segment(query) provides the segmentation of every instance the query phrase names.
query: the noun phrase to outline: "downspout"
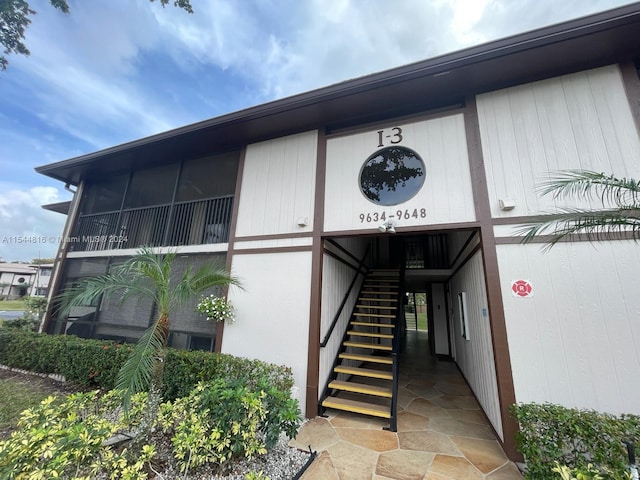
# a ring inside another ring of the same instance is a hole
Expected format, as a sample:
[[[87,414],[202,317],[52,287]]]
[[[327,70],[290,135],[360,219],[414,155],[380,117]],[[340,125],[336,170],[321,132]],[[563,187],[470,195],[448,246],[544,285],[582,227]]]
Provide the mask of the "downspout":
[[[48,288],[47,297],[47,308],[38,331],[41,333],[46,332],[52,313],[53,299],[57,294],[61,282],[63,269],[70,242],[69,241],[73,227],[75,226],[79,210],[80,200],[84,187],[84,182],[82,180],[75,191],[71,188],[69,183],[65,184],[64,189],[73,194],[66,222],[60,240]]]

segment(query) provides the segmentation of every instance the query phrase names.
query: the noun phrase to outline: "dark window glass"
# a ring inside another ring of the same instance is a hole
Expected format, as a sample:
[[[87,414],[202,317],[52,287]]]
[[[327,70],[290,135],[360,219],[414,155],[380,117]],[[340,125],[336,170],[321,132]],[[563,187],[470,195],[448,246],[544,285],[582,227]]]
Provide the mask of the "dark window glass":
[[[424,182],[425,170],[424,163],[417,153],[405,147],[387,147],[376,152],[366,160],[361,170],[359,179],[361,191],[370,202],[385,206],[397,205],[407,201],[417,194]]]
[[[190,336],[190,341],[189,350],[213,351],[213,338],[208,337],[194,336]]]
[[[82,207],[82,213],[88,214],[120,210],[129,174],[125,174],[106,178],[104,181],[96,182],[86,182],[84,193]]]
[[[131,182],[127,191],[124,208],[133,208],[166,204],[171,202],[177,174],[178,170],[178,164],[173,164],[137,171],[133,175]]]
[[[234,194],[237,174],[239,155],[237,151],[188,161],[184,163],[179,183],[176,201],[180,202],[225,196]]]

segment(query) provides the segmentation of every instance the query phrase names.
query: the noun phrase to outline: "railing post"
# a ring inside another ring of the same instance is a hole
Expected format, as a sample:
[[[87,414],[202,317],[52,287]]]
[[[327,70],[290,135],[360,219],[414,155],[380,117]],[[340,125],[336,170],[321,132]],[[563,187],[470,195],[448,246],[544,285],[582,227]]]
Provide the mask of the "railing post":
[[[397,404],[399,376],[399,357],[401,330],[400,326],[402,322],[401,321],[404,315],[404,281],[406,264],[405,253],[401,257],[400,272],[398,286],[397,309],[395,321],[394,334],[392,349],[392,375],[393,379],[392,384],[392,390],[390,420],[390,431],[397,432]],[[417,314],[416,319],[417,322]]]

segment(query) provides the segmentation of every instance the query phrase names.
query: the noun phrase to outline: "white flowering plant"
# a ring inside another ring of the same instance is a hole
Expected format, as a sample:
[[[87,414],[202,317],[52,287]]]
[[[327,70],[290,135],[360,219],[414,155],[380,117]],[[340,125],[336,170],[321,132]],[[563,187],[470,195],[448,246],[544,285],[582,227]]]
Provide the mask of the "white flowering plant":
[[[198,303],[196,308],[198,312],[206,316],[209,321],[233,323],[235,319],[234,307],[230,301],[224,298],[215,296],[213,293],[211,295],[202,297],[201,301]]]

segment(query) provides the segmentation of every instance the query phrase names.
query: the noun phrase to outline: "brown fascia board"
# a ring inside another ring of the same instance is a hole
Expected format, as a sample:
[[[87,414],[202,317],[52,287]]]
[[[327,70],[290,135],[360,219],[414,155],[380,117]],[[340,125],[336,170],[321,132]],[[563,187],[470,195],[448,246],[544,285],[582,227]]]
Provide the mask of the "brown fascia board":
[[[63,202],[60,202],[49,204],[42,205],[41,208],[58,213],[62,214],[67,215],[70,209],[71,201],[67,201]]]
[[[285,135],[317,128],[328,130],[459,104],[467,96],[608,64],[627,61],[640,56],[640,2],[630,5],[506,38],[389,70],[365,76],[242,110],[64,161],[37,167],[36,171],[67,183],[76,184],[86,177],[205,155],[214,151],[237,149],[244,145]]]

